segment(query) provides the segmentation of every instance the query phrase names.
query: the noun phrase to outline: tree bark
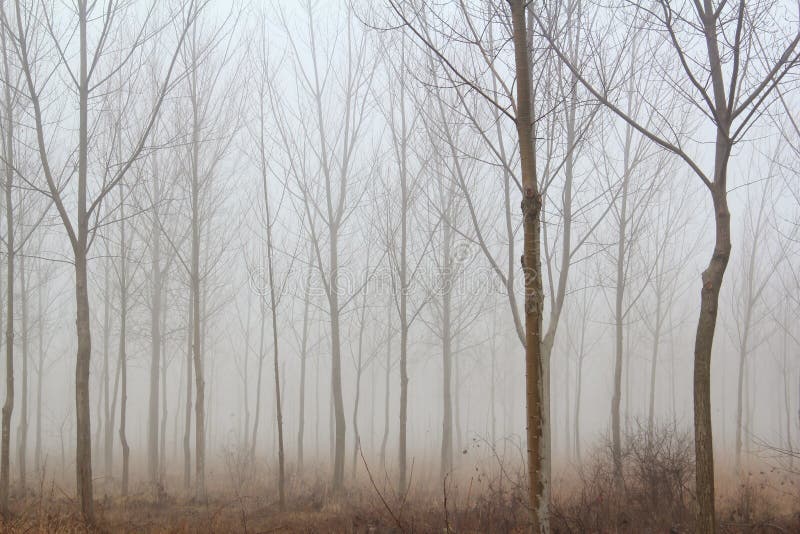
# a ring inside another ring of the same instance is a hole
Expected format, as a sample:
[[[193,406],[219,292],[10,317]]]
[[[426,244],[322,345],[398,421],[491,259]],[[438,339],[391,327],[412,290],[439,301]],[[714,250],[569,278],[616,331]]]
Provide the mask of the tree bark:
[[[268,191],[266,155],[265,156],[264,117],[262,108],[261,119],[261,135],[260,139],[261,165],[266,221],[268,270],[273,341],[273,355],[277,427],[279,475],[278,479],[279,499],[279,509],[283,510],[285,506],[285,468],[281,388],[279,366],[279,350],[277,320],[277,314],[278,296],[276,292],[274,274],[272,231],[272,224]]]
[[[356,478],[358,452],[361,448],[361,439],[359,431],[358,422],[359,405],[361,393],[361,380],[363,372],[363,339],[366,322],[367,296],[368,291],[366,285],[362,290],[362,296],[361,311],[359,323],[359,332],[357,350],[356,379],[356,383],[353,413],[354,443],[353,446],[352,471],[352,477],[355,482]],[[367,258],[366,272],[369,276],[369,258]]]
[[[544,489],[542,479],[542,429],[543,409],[542,326],[543,294],[541,264],[541,216],[542,198],[538,188],[536,173],[534,122],[532,110],[532,90],[525,7],[525,0],[511,0],[512,37],[514,45],[517,80],[517,109],[516,126],[518,135],[522,176],[522,218],[524,246],[522,265],[525,283],[525,335],[527,450],[531,531],[536,532],[548,531],[547,503],[542,494]]]
[[[391,341],[392,317],[391,302],[387,304],[387,338],[386,357],[385,372],[384,395],[384,428],[380,451],[380,459],[381,465],[385,470],[386,466],[386,453],[389,433],[390,417],[390,394],[391,358],[391,351],[392,345]]]
[[[311,280],[313,264],[313,256],[309,256],[309,262],[305,284],[303,311],[303,321],[301,339],[301,350],[300,357],[301,363],[299,393],[298,433],[297,438],[297,451],[298,471],[302,473],[303,469],[304,455],[304,438],[305,416],[305,394],[306,372],[308,341],[309,317]]]
[[[4,96],[5,119],[3,127],[3,148],[5,163],[5,186],[7,274],[6,301],[6,396],[2,411],[2,427],[0,443],[0,513],[6,519],[9,513],[10,471],[10,443],[11,421],[14,405],[14,299],[15,277],[15,238],[12,191],[14,186],[13,147],[13,108],[8,83],[5,83]],[[7,57],[5,29],[2,28],[2,39],[4,70],[7,81],[10,74]]]
[[[715,533],[714,496],[714,473],[710,383],[711,354],[716,322],[721,284],[731,251],[730,228],[730,214],[727,203],[725,180],[713,184],[711,192],[714,208],[716,233],[714,251],[707,268],[702,274],[701,309],[697,328],[694,355],[694,410],[696,473],[696,482],[698,505],[697,533]],[[717,160],[720,170],[724,172],[731,147],[719,138],[717,144]]]
[[[127,247],[126,222],[124,208],[124,198],[123,189],[120,187],[120,269],[119,273],[120,295],[120,323],[119,346],[119,366],[121,370],[120,422],[119,435],[122,452],[122,462],[121,493],[123,497],[127,496],[129,483],[129,465],[130,451],[126,433],[127,415],[127,355],[126,348],[127,338],[128,275],[127,268]]]
[[[187,322],[186,372],[186,388],[185,421],[183,439],[184,465],[184,488],[188,491],[191,487],[191,449],[190,440],[191,436],[192,406],[192,360],[193,318],[194,288],[190,283]]]
[[[648,435],[652,438],[654,429],[655,419],[655,399],[657,370],[659,347],[661,339],[661,332],[663,320],[663,312],[662,308],[663,294],[662,277],[664,272],[658,272],[656,283],[656,314],[654,327],[651,357],[650,382],[648,422]]]
[[[443,481],[446,475],[453,470],[453,409],[452,386],[452,327],[451,323],[452,301],[452,252],[451,248],[452,238],[452,230],[450,221],[446,221],[443,226],[442,263],[443,267],[442,274],[444,278],[442,292],[442,328],[441,332],[442,344],[443,386],[442,392],[443,396],[443,415],[440,466],[440,477]]]
[[[344,472],[346,428],[342,389],[341,360],[340,323],[338,256],[338,235],[339,229],[334,225],[330,233],[330,302],[332,353],[332,385],[333,405],[335,421],[333,489],[334,493],[339,493],[343,489],[344,479]]]
[[[19,485],[21,494],[25,496],[27,485],[27,470],[28,428],[29,423],[28,412],[28,385],[29,373],[28,369],[29,349],[29,328],[28,305],[28,295],[29,287],[25,265],[25,257],[24,252],[20,257],[21,323],[21,362],[22,366],[21,377],[20,421],[18,427],[18,441]]]
[[[148,433],[147,437],[148,447],[148,475],[150,483],[154,490],[158,481],[159,463],[159,376],[161,353],[161,295],[162,291],[161,270],[161,238],[158,217],[160,197],[158,170],[154,156],[153,163],[153,209],[150,235],[151,263],[151,312],[150,316],[151,346],[148,422]]]
[[[103,444],[104,460],[104,477],[109,480],[113,475],[112,469],[113,461],[113,442],[112,413],[110,387],[110,340],[111,318],[111,276],[109,266],[110,259],[104,262],[104,295],[103,318],[103,366],[102,370],[104,419],[104,440]],[[114,394],[116,397],[116,384]]]
[[[206,495],[205,480],[205,389],[204,366],[201,350],[201,338],[202,318],[201,313],[200,260],[200,191],[199,158],[200,142],[199,138],[201,126],[198,105],[197,59],[196,40],[193,34],[192,45],[192,59],[194,67],[191,76],[192,133],[191,178],[191,246],[190,281],[192,288],[192,352],[195,377],[195,499],[204,500]]]
[[[87,524],[94,524],[93,481],[91,459],[90,388],[91,348],[91,320],[88,291],[87,255],[88,243],[87,185],[88,177],[88,95],[89,97],[87,38],[87,2],[83,0],[78,2],[79,20],[79,43],[80,67],[78,92],[79,98],[79,143],[78,150],[77,237],[74,247],[76,287],[76,329],[77,333],[76,380],[75,394],[76,398],[76,432],[77,436],[76,455],[76,484],[83,517]]]
[[[260,326],[259,349],[259,359],[257,375],[256,393],[254,417],[253,428],[251,435],[250,454],[251,463],[255,461],[256,445],[260,423],[260,406],[262,385],[263,367],[263,363],[265,358],[264,345],[265,329],[266,313],[265,304],[262,297],[260,300]]]
[[[159,446],[160,450],[158,477],[158,483],[163,484],[164,479],[166,472],[166,430],[168,413],[167,398],[167,375],[168,363],[166,359],[166,338],[162,335],[160,340],[161,344],[160,352],[161,391],[161,418],[159,438],[160,442]],[[164,307],[160,315],[161,324],[160,333],[166,330],[167,309],[166,302],[166,296],[162,293],[162,302],[159,304]],[[162,280],[162,284],[164,284],[165,280]]]
[[[42,464],[42,401],[43,379],[45,359],[44,354],[44,330],[45,316],[43,302],[43,296],[45,285],[44,277],[39,270],[37,301],[38,327],[37,329],[38,349],[38,366],[36,392],[36,419],[35,442],[35,454],[34,463],[37,476],[41,476],[43,467]]]

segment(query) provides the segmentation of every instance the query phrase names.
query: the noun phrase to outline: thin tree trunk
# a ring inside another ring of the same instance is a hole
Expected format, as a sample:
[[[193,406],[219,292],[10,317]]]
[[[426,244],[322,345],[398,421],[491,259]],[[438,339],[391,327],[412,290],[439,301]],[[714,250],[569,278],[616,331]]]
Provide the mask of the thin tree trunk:
[[[25,267],[25,257],[24,252],[20,257],[21,321],[21,356],[22,370],[21,377],[20,420],[18,428],[18,439],[19,485],[21,494],[25,496],[27,484],[27,459],[28,437],[28,373],[29,339],[28,304],[28,293],[29,289]]]
[[[205,389],[204,368],[201,350],[201,329],[202,325],[201,310],[200,265],[200,206],[199,145],[200,123],[198,101],[197,68],[192,70],[191,81],[192,131],[191,186],[191,257],[190,274],[192,289],[192,349],[195,378],[195,498],[202,501],[205,497],[205,440],[206,436],[205,419]],[[197,61],[196,38],[196,27],[193,27],[192,52],[193,63]]]
[[[45,284],[44,278],[40,269],[39,274],[37,298],[38,327],[37,331],[38,343],[38,356],[37,389],[36,395],[37,399],[36,412],[35,462],[35,469],[38,476],[42,476],[43,465],[42,464],[42,401],[43,379],[45,359],[44,356],[44,330],[45,316],[43,302],[43,295]]]
[[[310,257],[306,278],[304,294],[303,320],[300,358],[301,362],[299,396],[298,432],[297,441],[297,451],[298,471],[302,473],[303,469],[304,455],[304,438],[305,416],[305,391],[309,320],[310,294],[313,263],[313,257]]]
[[[727,203],[725,179],[718,183],[716,179],[712,189],[712,196],[714,207],[716,235],[714,252],[707,268],[702,274],[703,286],[701,293],[701,309],[696,333],[694,371],[694,412],[697,498],[699,506],[697,528],[698,532],[711,533],[715,532],[714,500],[714,475],[710,383],[711,352],[716,322],[720,290],[723,277],[730,255],[731,246],[730,235],[730,214]],[[717,172],[724,172],[730,152],[730,145],[719,137],[717,143]]]
[[[191,448],[190,441],[191,433],[192,411],[192,360],[193,318],[193,312],[192,314],[194,299],[193,294],[194,290],[192,284],[190,284],[189,291],[189,305],[187,321],[186,384],[186,391],[185,420],[183,440],[184,462],[184,488],[188,491],[191,487]]]
[[[106,442],[106,462],[108,469],[106,477],[109,479],[113,478],[113,459],[114,427],[116,419],[116,409],[119,390],[121,367],[117,358],[117,364],[115,370],[114,384],[110,407],[110,416],[106,423],[106,431],[105,436]]]
[[[128,286],[126,229],[124,209],[124,195],[120,187],[120,312],[119,362],[121,377],[120,420],[119,435],[122,451],[122,466],[121,493],[124,498],[128,493],[129,471],[129,458],[130,452],[126,434],[127,412],[127,363],[126,342]]]
[[[490,434],[493,448],[496,443],[496,416],[495,412],[496,396],[496,337],[497,333],[496,322],[496,314],[493,313],[492,318],[492,335],[490,345],[490,418],[491,432]]]
[[[536,174],[535,141],[532,105],[533,94],[532,90],[525,7],[525,0],[511,0],[511,17],[517,79],[517,112],[516,125],[518,134],[522,175],[522,219],[524,242],[524,250],[522,261],[525,281],[526,389],[527,449],[531,530],[537,532],[549,531],[548,504],[543,497],[542,465],[543,381],[546,375],[542,367],[542,324],[543,296],[540,249],[540,223],[542,199],[539,192]]]
[[[331,325],[332,355],[332,384],[333,404],[335,420],[335,438],[333,484],[333,493],[340,493],[344,484],[345,439],[346,426],[344,412],[342,385],[341,359],[340,322],[339,293],[338,236],[338,226],[334,225],[331,230],[330,243],[330,303]]]
[[[794,454],[792,436],[792,424],[790,387],[791,379],[791,369],[789,365],[789,345],[788,341],[789,315],[788,295],[784,300],[784,321],[782,341],[783,384],[784,388],[785,421],[786,443],[787,450],[789,451],[789,460],[790,468],[793,468]]]
[[[266,313],[265,304],[261,298],[260,315],[261,319],[260,326],[259,355],[259,359],[257,375],[256,394],[253,429],[251,436],[251,442],[250,455],[251,463],[255,461],[256,444],[258,435],[260,419],[260,405],[262,384],[263,364],[265,358],[264,347]]]
[[[581,461],[580,424],[580,414],[581,402],[582,384],[583,356],[581,353],[578,360],[576,382],[576,392],[574,412],[574,433],[574,445],[575,457],[579,465]]]
[[[440,477],[443,481],[446,475],[453,470],[453,409],[452,386],[452,327],[451,323],[452,301],[452,285],[451,246],[452,238],[450,222],[443,224],[443,243],[442,252],[443,274],[446,277],[442,293],[442,354],[443,376],[443,427],[441,447],[440,470]]]
[[[0,441],[0,513],[6,519],[9,513],[10,469],[10,443],[11,421],[14,405],[14,337],[15,237],[12,196],[14,171],[13,162],[13,128],[14,122],[12,104],[8,83],[4,83],[4,94],[5,122],[3,132],[3,148],[5,163],[5,187],[7,275],[6,302],[6,396],[2,411],[2,437]],[[10,80],[5,29],[1,32],[3,53],[4,69],[6,80]]]
[[[657,282],[656,308],[655,312],[656,314],[653,337],[650,378],[649,406],[648,421],[648,434],[652,439],[654,427],[655,407],[655,399],[658,353],[663,319],[662,316],[662,303],[663,293],[660,278]]]
[[[409,329],[407,301],[409,278],[407,266],[408,232],[408,215],[410,204],[410,198],[407,167],[407,142],[405,108],[405,81],[401,76],[400,83],[400,120],[401,126],[399,151],[401,202],[400,241],[400,261],[398,273],[400,293],[399,297],[400,349],[399,369],[400,373],[400,405],[398,494],[402,499],[408,490],[407,479],[407,435],[408,403],[408,339]],[[404,58],[404,47],[401,51]]]
[[[244,450],[249,452],[250,426],[249,384],[249,374],[248,370],[250,349],[250,344],[251,304],[251,294],[248,292],[247,307],[247,313],[245,331],[245,344],[243,368],[243,394],[244,424],[242,440]]]
[[[353,447],[352,470],[352,479],[356,480],[356,472],[358,452],[361,448],[361,438],[359,433],[358,422],[359,403],[361,392],[361,379],[363,371],[363,337],[366,323],[367,295],[367,288],[366,286],[361,290],[363,291],[361,309],[361,313],[359,327],[359,333],[357,350],[356,383],[353,413],[354,441]],[[369,274],[369,259],[367,259],[366,273]]]
[[[149,480],[154,490],[158,481],[159,415],[159,376],[161,353],[161,294],[162,290],[161,271],[161,239],[158,218],[158,204],[160,200],[159,181],[157,165],[154,156],[153,163],[153,195],[154,203],[152,216],[150,245],[151,253],[151,312],[150,316],[151,344],[149,405],[148,416],[148,470]]]
[[[76,292],[76,327],[78,344],[76,359],[76,432],[77,436],[76,455],[76,484],[83,517],[88,524],[94,524],[93,482],[91,460],[90,395],[91,341],[91,320],[88,291],[88,267],[87,255],[89,231],[89,220],[87,208],[88,158],[88,99],[89,95],[87,37],[87,2],[81,0],[78,4],[79,18],[79,43],[80,67],[78,92],[79,96],[79,145],[78,149],[77,238],[74,243]]]
[[[454,338],[455,350],[452,356],[454,376],[453,400],[454,410],[453,414],[456,432],[456,438],[458,449],[463,452],[465,448],[462,426],[462,418],[461,381],[462,377],[461,370],[461,362],[458,336]]]
[[[389,432],[390,419],[389,415],[390,411],[390,388],[391,366],[391,343],[392,317],[391,302],[387,306],[387,346],[385,372],[384,397],[384,429],[380,452],[380,456],[381,466],[386,470],[386,454]]]
[[[104,475],[106,479],[110,479],[113,475],[112,471],[113,457],[113,448],[112,444],[113,436],[113,428],[111,428],[111,416],[112,411],[110,399],[110,340],[111,318],[111,296],[109,260],[104,261],[104,296],[103,319],[103,396],[104,418],[104,443],[103,447],[104,457]]]
[[[623,480],[622,463],[621,416],[620,410],[622,391],[622,380],[624,348],[624,321],[625,317],[624,300],[627,279],[625,269],[628,252],[627,245],[628,201],[631,173],[631,150],[633,130],[630,126],[626,124],[623,160],[623,167],[622,188],[620,196],[621,207],[619,213],[617,241],[615,292],[614,309],[615,344],[614,361],[614,378],[611,413],[612,429],[612,454],[615,491],[621,492]],[[629,102],[629,111],[633,104]]]
[[[272,222],[270,214],[270,206],[268,192],[264,131],[264,116],[262,108],[261,118],[260,143],[262,179],[266,218],[268,270],[270,293],[270,304],[272,324],[273,344],[273,355],[276,405],[278,452],[279,476],[278,480],[279,498],[279,509],[283,510],[285,506],[285,466],[284,449],[281,388],[279,366],[279,351],[277,321],[277,298],[274,275],[272,232]]]
[[[168,414],[167,395],[167,377],[168,363],[166,357],[166,337],[161,335],[161,356],[160,361],[161,383],[161,418],[159,438],[159,447],[160,451],[159,458],[159,476],[158,480],[159,484],[163,486],[164,480],[166,473],[166,431]],[[161,325],[160,332],[165,332],[166,328],[167,309],[166,302],[166,296],[162,294],[162,303],[163,309],[160,315]]]

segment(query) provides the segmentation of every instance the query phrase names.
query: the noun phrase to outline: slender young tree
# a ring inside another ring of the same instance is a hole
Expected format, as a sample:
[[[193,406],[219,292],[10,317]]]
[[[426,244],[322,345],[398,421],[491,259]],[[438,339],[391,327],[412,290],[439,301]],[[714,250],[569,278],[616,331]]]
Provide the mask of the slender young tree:
[[[542,363],[542,332],[543,294],[541,252],[541,219],[542,199],[536,175],[536,163],[534,121],[532,113],[532,90],[528,41],[528,29],[524,0],[512,0],[511,8],[512,36],[515,54],[515,67],[517,78],[517,107],[516,124],[518,136],[522,182],[522,221],[524,245],[522,264],[525,283],[525,339],[527,453],[529,492],[529,499],[531,510],[531,531],[536,532],[549,530],[548,505],[543,494],[541,449],[542,445],[543,380]]]
[[[370,173],[361,168],[355,154],[364,144],[371,90],[377,58],[370,56],[365,33],[359,31],[350,5],[342,15],[344,19],[343,38],[335,41],[336,45],[326,49],[318,34],[317,9],[309,3],[304,6],[307,31],[307,51],[301,47],[300,37],[290,26],[285,13],[279,12],[281,24],[287,35],[301,109],[293,109],[275,82],[270,87],[270,108],[277,132],[276,140],[283,152],[286,172],[295,186],[294,197],[300,202],[306,230],[313,246],[330,318],[332,439],[333,466],[332,483],[334,493],[340,493],[344,485],[346,425],[342,381],[342,311],[354,298],[342,284],[342,270],[347,260],[341,239],[355,207],[355,201],[363,184],[357,178]],[[333,73],[333,51],[346,49],[342,65]],[[329,84],[329,76],[335,75],[339,81]],[[289,113],[298,116],[289,120]]]
[[[559,46],[545,17],[548,6],[540,14],[532,10],[536,25],[556,54],[593,96],[643,136],[684,161],[707,189],[714,218],[714,247],[707,267],[703,273],[699,315],[695,339],[693,373],[697,508],[696,529],[698,533],[713,533],[716,529],[714,494],[714,461],[711,416],[711,355],[716,325],[720,291],[731,251],[730,213],[728,205],[728,176],[732,150],[775,97],[776,91],[785,77],[800,61],[797,51],[800,40],[800,29],[782,24],[778,10],[769,2],[719,2],[704,0],[676,7],[666,0],[659,0],[655,9],[646,13],[644,32],[654,43],[654,51],[663,57],[663,75],[675,90],[676,98],[700,112],[713,131],[713,163],[708,165],[685,149],[686,139],[667,122],[643,123],[626,113],[607,85],[599,86],[587,69],[581,70]],[[618,24],[616,28],[628,33],[622,38],[625,43],[635,34],[641,34],[642,13],[634,9],[628,25]],[[606,59],[595,63],[602,70],[612,67]]]
[[[6,353],[6,392],[6,396],[2,411],[2,429],[0,433],[0,513],[6,519],[9,513],[10,471],[10,447],[11,419],[14,407],[15,384],[14,369],[14,312],[15,260],[16,253],[13,191],[15,186],[14,135],[14,106],[11,95],[10,82],[13,76],[9,68],[6,29],[4,23],[0,29],[0,45],[2,45],[3,59],[4,86],[3,99],[2,141],[5,182],[6,266],[7,281],[6,286],[6,329],[5,333]],[[5,16],[5,6],[1,7]]]
[[[129,478],[130,448],[127,437],[128,380],[128,360],[127,349],[128,335],[127,326],[129,306],[130,281],[129,266],[129,246],[125,208],[126,196],[122,184],[118,189],[120,193],[119,216],[119,262],[117,273],[119,292],[119,317],[120,321],[118,359],[121,385],[120,398],[120,417],[119,436],[122,455],[121,494],[124,498],[128,494]]]
[[[102,13],[96,13],[97,4],[79,0],[71,14],[77,27],[77,69],[64,54],[58,56],[58,67],[66,73],[64,77],[38,76],[38,37],[33,30],[36,26],[51,39],[56,50],[64,49],[50,22],[56,14],[50,5],[42,4],[27,6],[15,0],[13,19],[4,13],[4,27],[14,27],[13,42],[26,87],[26,96],[30,101],[36,137],[36,146],[48,194],[53,201],[72,248],[75,272],[76,324],[77,341],[75,402],[76,410],[76,485],[83,518],[88,524],[94,522],[89,391],[89,375],[91,364],[91,342],[88,279],[88,254],[96,228],[92,222],[105,198],[123,178],[144,149],[164,98],[170,88],[176,59],[199,7],[193,0],[176,19],[181,25],[175,49],[167,63],[158,94],[131,146],[125,148],[126,156],[108,166],[114,170],[105,176],[99,187],[89,190],[89,172],[90,134],[98,123],[89,120],[93,111],[89,97],[105,90],[115,74],[123,70],[130,71],[132,81],[139,72],[136,64],[146,40],[152,37],[151,24],[155,22],[154,7],[148,11],[140,30],[128,47],[129,52],[116,64],[107,64],[106,55],[112,40],[101,39],[89,50],[89,27],[96,28],[101,35],[116,34],[126,6],[119,2],[110,2]],[[72,216],[68,210],[65,189],[72,175],[65,177],[55,173],[53,149],[47,141],[52,138],[49,123],[42,105],[42,99],[51,89],[47,84],[65,79],[78,101],[78,139],[74,152],[76,156],[76,183],[73,193],[77,201]]]

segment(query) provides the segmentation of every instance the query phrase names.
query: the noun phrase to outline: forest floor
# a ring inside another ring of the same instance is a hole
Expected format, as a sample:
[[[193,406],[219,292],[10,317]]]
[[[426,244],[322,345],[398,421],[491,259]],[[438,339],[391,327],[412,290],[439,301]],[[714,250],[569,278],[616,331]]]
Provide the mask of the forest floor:
[[[413,496],[403,503],[378,494],[374,487],[362,486],[334,500],[321,491],[312,490],[303,495],[293,494],[284,510],[279,510],[274,492],[262,497],[211,492],[208,501],[201,504],[191,499],[163,495],[158,503],[144,493],[97,500],[97,526],[89,529],[81,519],[75,499],[52,492],[12,501],[13,516],[0,526],[0,531],[11,534],[41,532],[73,533],[96,532],[121,533],[353,533],[513,533],[525,531],[526,511],[521,494],[515,490],[474,495],[467,500],[466,495],[450,496],[445,504],[445,493]],[[567,488],[562,484],[554,493],[552,524],[554,533],[614,532],[635,533],[687,533],[692,531],[691,502],[676,506],[675,496],[655,495],[650,498],[630,494],[616,502],[606,494],[595,495],[590,486]],[[790,483],[786,477],[768,472],[750,474],[748,481],[735,487],[724,485],[718,487],[719,533],[800,533],[800,496],[795,479]]]
[[[516,462],[503,463],[498,456],[485,455],[483,460],[470,460],[471,454],[462,456],[454,475],[441,480],[437,467],[418,464],[413,472],[407,497],[399,498],[388,473],[366,472],[348,473],[345,492],[335,497],[328,489],[328,468],[305,467],[305,477],[288,476],[285,509],[279,509],[274,472],[266,465],[253,466],[232,458],[207,466],[208,498],[200,503],[181,490],[183,479],[176,474],[165,479],[167,489],[155,491],[142,482],[131,486],[129,497],[119,497],[119,480],[96,479],[96,523],[91,529],[82,521],[69,482],[41,477],[37,490],[11,500],[11,516],[0,524],[0,533],[17,534],[43,532],[70,533],[292,533],[518,533],[525,532],[528,514],[524,472]],[[665,434],[652,440],[630,440],[625,448],[622,491],[617,495],[608,447],[600,446],[578,465],[560,462],[554,473],[550,515],[553,533],[684,533],[693,532],[694,504],[692,444],[684,435]],[[750,460],[736,477],[730,463],[721,457],[717,463],[716,499],[719,534],[800,533],[800,472],[791,461]]]

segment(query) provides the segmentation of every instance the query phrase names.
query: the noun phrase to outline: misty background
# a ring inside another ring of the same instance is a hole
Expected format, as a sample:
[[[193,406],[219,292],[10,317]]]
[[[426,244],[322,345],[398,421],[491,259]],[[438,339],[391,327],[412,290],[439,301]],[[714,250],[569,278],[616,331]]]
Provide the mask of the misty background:
[[[203,362],[206,485],[213,491],[233,483],[235,458],[249,457],[261,477],[272,478],[279,465],[278,400],[286,471],[328,480],[336,462],[337,402],[332,377],[340,372],[345,484],[372,473],[396,481],[401,443],[401,390],[406,377],[408,484],[437,485],[436,476],[467,477],[475,470],[525,462],[525,365],[523,344],[519,151],[514,123],[501,109],[513,111],[514,61],[505,2],[481,1],[419,9],[416,20],[443,55],[433,54],[383,3],[331,1],[297,2],[173,2],[124,6],[104,35],[102,7],[89,22],[89,49],[102,44],[88,101],[88,290],[91,334],[90,397],[92,465],[100,493],[117,491],[127,442],[131,488],[143,488],[154,470],[169,492],[195,484],[197,361]],[[550,367],[550,425],[554,477],[570,472],[609,439],[616,358],[621,353],[621,424],[625,435],[656,426],[691,432],[693,352],[702,272],[714,242],[714,218],[703,185],[680,160],[643,137],[599,104],[543,44],[534,50],[539,183],[543,194],[542,249],[546,331],[553,334]],[[13,296],[13,317],[4,305],[0,321],[14,333],[0,338],[4,352],[12,343],[15,379],[10,435],[12,484],[54,481],[71,489],[75,474],[75,259],[44,171],[39,146],[43,146],[65,211],[77,206],[79,116],[73,79],[79,47],[73,5],[4,5],[4,160],[13,151],[13,176],[3,201],[2,302]],[[711,375],[715,453],[724,470],[797,445],[800,416],[800,276],[797,73],[791,71],[733,150],[728,185],[733,248],[720,299]],[[696,162],[713,162],[713,130],[662,73],[677,67],[655,32],[631,39],[625,28],[650,22],[644,10],[566,2],[556,14],[559,42],[590,73],[633,115],[646,124],[669,124]],[[42,109],[37,119],[13,31],[27,27],[32,80]],[[798,24],[790,3],[775,11],[775,40]],[[8,278],[8,234],[15,234],[15,271]],[[197,18],[184,36],[181,23]]]

